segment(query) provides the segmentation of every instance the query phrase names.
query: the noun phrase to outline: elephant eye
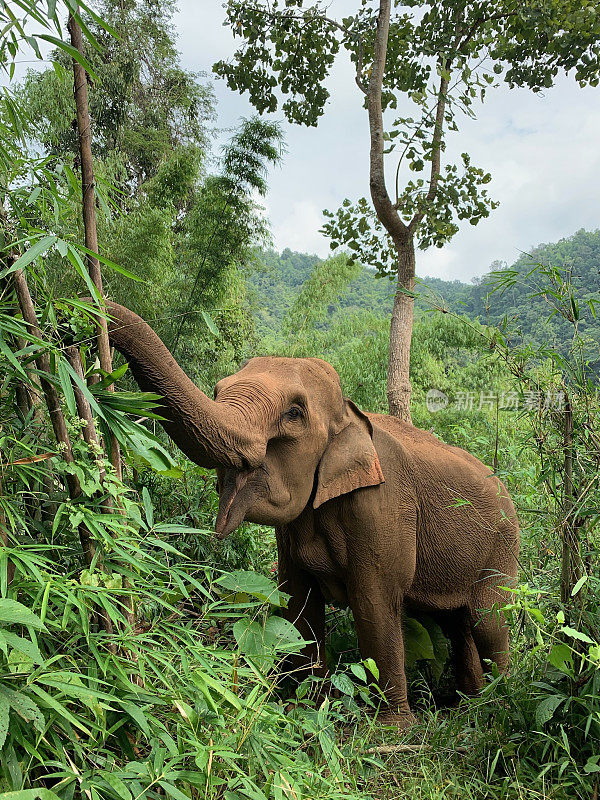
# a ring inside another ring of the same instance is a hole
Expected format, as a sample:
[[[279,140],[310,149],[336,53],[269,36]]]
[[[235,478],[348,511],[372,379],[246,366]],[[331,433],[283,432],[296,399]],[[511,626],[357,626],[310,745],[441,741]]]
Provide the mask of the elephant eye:
[[[297,406],[292,406],[289,410],[285,412],[284,416],[290,420],[297,420],[303,418],[303,413],[302,409]]]

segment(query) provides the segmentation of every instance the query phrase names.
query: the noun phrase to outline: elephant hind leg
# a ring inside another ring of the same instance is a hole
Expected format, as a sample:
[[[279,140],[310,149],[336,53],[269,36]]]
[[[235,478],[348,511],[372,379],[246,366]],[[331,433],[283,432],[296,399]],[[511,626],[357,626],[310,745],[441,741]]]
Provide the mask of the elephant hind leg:
[[[476,603],[471,610],[471,628],[474,641],[481,660],[483,672],[489,671],[489,666],[486,662],[491,661],[496,664],[499,670],[503,672],[507,669],[510,657],[509,640],[509,631],[504,614],[499,607],[505,599],[500,597],[498,592],[491,587],[477,595],[475,599]]]
[[[444,626],[445,632],[450,639],[452,647],[452,661],[456,682],[456,692],[467,695],[476,695],[483,686],[483,675],[481,659],[474,639],[469,610],[465,608],[453,612],[446,618]]]

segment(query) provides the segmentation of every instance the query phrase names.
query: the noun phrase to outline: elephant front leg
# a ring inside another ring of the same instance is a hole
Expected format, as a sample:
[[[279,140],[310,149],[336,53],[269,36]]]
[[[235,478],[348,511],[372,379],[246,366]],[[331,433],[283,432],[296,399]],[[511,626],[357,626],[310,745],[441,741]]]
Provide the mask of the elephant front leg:
[[[408,704],[404,657],[404,645],[401,620],[402,599],[398,597],[392,599],[384,595],[380,589],[369,589],[363,585],[351,593],[351,604],[358,636],[361,655],[363,659],[372,658],[376,663],[379,673],[378,684],[385,697],[385,703],[379,708],[378,719],[383,722],[397,725],[401,730],[416,722]]]
[[[318,583],[314,577],[300,567],[292,560],[286,538],[283,534],[277,531],[279,582],[279,589],[291,596],[283,616],[296,627],[304,640],[308,642],[301,652],[288,656],[283,666],[284,670],[293,674],[299,680],[303,680],[309,673],[324,678],[327,674],[325,647],[325,602]]]

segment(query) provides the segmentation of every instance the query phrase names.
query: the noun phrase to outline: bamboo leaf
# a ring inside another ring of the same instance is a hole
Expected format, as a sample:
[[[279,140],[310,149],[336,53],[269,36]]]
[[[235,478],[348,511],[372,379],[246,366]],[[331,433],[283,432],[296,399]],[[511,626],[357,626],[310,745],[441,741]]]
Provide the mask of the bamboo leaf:
[[[0,621],[11,624],[18,624],[38,630],[46,630],[45,626],[37,615],[20,602],[7,598],[0,598]]]
[[[99,79],[92,66],[88,60],[74,47],[63,40],[48,34],[40,34],[39,38],[43,39],[68,54],[73,59],[79,63],[86,71],[94,81],[99,82]]]
[[[58,374],[61,386],[67,407],[72,416],[77,416],[77,409],[74,391],[71,381],[69,372],[66,367],[65,359],[59,358],[57,368],[58,366]]]
[[[48,236],[44,236],[32,245],[15,261],[13,265],[0,272],[0,278],[3,278],[12,273],[27,266],[40,256],[47,252],[57,240],[57,236],[52,235]]]
[[[5,743],[8,731],[10,708],[9,702],[5,696],[0,695],[0,751]]]

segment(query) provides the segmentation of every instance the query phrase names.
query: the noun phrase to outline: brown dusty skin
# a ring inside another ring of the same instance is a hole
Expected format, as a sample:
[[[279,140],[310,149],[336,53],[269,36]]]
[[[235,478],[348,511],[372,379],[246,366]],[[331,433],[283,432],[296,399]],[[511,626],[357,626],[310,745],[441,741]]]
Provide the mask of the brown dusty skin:
[[[310,644],[289,662],[292,669],[326,674],[324,642],[326,600],[349,605],[353,612],[362,656],[375,658],[388,704],[383,718],[404,727],[413,720],[407,700],[401,615],[404,607],[423,610],[437,619],[452,640],[457,689],[468,694],[480,690],[487,658],[504,670],[509,655],[508,631],[500,607],[507,600],[504,588],[516,577],[519,534],[515,509],[505,488],[490,469],[462,449],[451,447],[396,417],[364,413],[342,395],[338,374],[322,359],[253,358],[239,372],[218,382],[212,402],[190,381],[149,326],[125,308],[110,303],[109,334],[114,345],[124,353],[141,388],[164,396],[165,429],[188,456],[204,466],[217,466],[220,505],[216,528],[221,539],[245,520],[276,526],[280,585],[291,597],[286,614]]]

